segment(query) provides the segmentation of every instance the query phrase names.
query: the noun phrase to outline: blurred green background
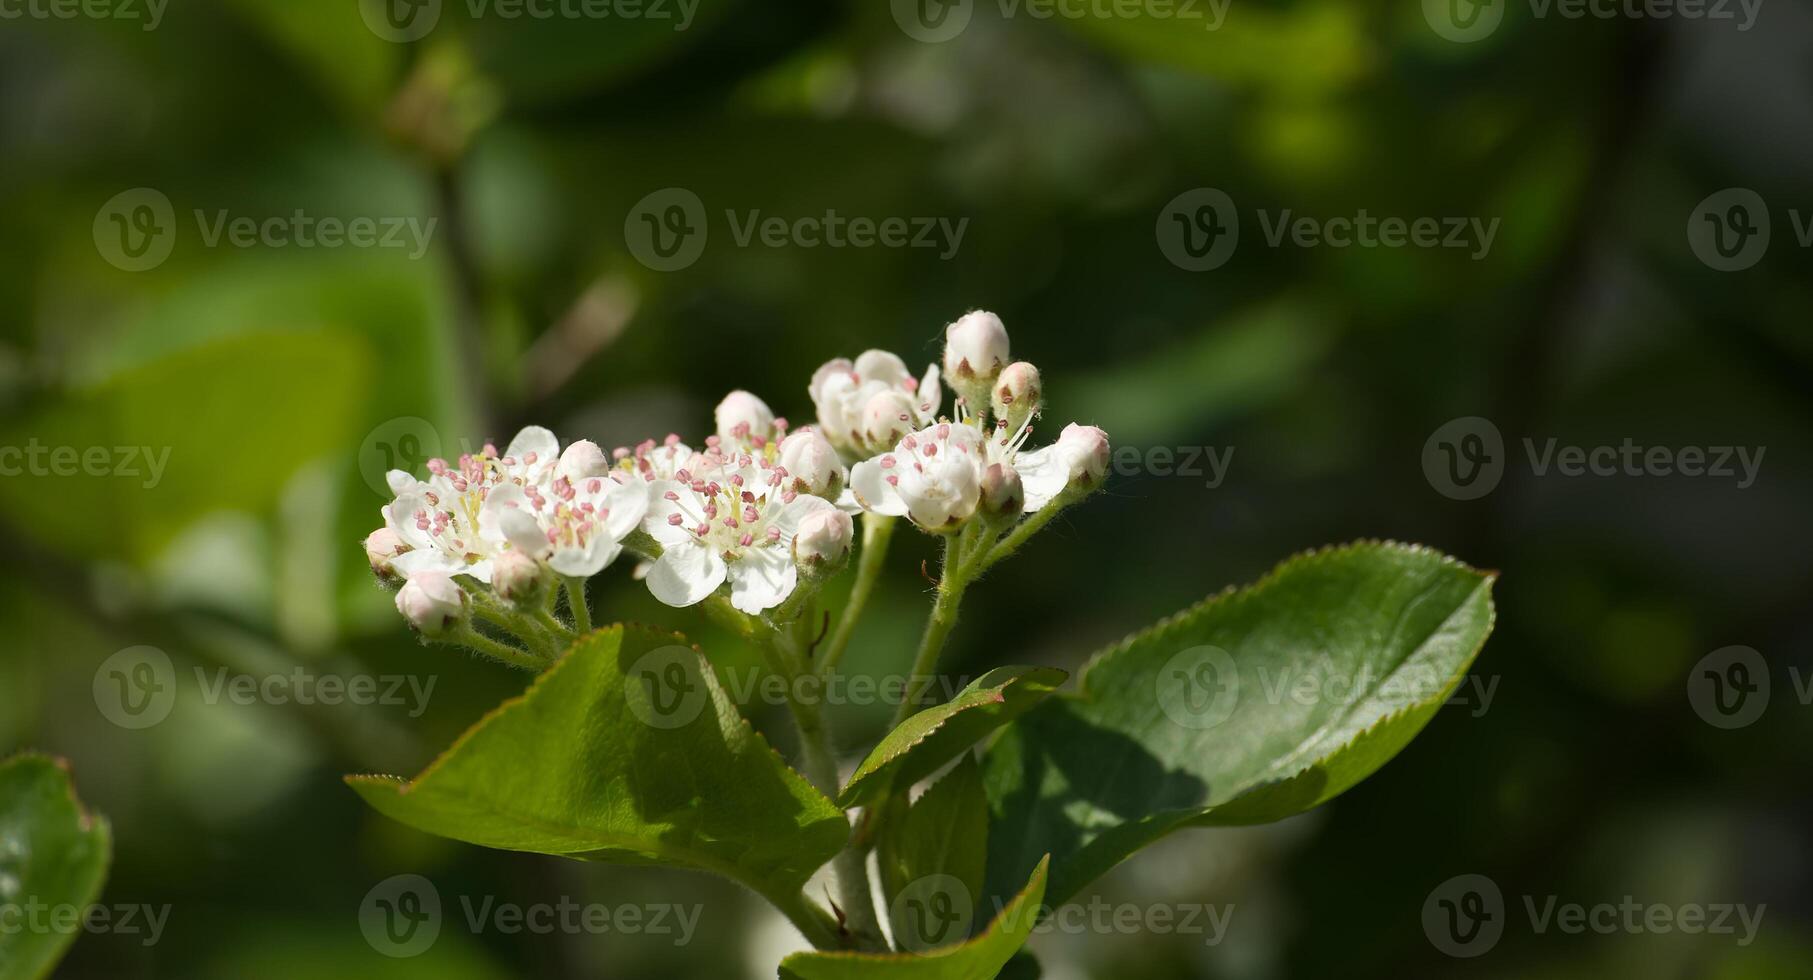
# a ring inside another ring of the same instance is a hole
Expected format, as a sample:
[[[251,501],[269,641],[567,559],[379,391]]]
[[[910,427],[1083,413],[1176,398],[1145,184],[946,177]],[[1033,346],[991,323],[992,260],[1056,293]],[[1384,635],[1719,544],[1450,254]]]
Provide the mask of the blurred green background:
[[[421,39],[388,39],[429,9],[277,0],[177,0],[159,17],[15,17],[0,28],[0,446],[141,446],[169,454],[160,478],[17,472],[0,478],[0,528],[10,551],[0,581],[0,752],[32,746],[70,758],[84,799],[114,821],[118,853],[103,902],[170,905],[165,936],[83,935],[63,975],[138,978],[769,976],[792,934],[753,897],[715,878],[491,852],[427,837],[377,817],[338,781],[348,771],[414,772],[526,676],[415,642],[366,571],[358,540],[377,524],[386,454],[451,453],[533,422],[610,447],[673,431],[698,440],[721,393],[748,386],[797,423],[810,420],[806,381],[822,360],[884,346],[919,368],[939,355],[941,325],[972,306],[996,310],[1047,380],[1046,436],[1071,419],[1102,425],[1119,447],[1233,453],[1222,481],[1132,466],[974,592],[946,667],[967,676],[1002,662],[1077,665],[1092,649],[1310,546],[1362,537],[1414,539],[1500,572],[1498,629],[1474,668],[1492,701],[1449,706],[1397,761],[1323,810],[1272,828],[1184,833],[1122,866],[1092,890],[1111,902],[1233,904],[1227,935],[1043,934],[1032,942],[1049,977],[1813,977],[1813,801],[1808,792],[1812,609],[1813,276],[1796,228],[1813,208],[1813,15],[1802,5],[1766,5],[1752,30],[1712,20],[1540,17],[1514,3],[1489,37],[1453,43],[1409,0],[1233,0],[1221,21],[1114,12],[1040,18],[1033,5],[721,1],[599,18],[514,18],[449,0]],[[445,898],[698,904],[697,937],[476,934],[454,921],[419,959],[380,957],[358,929],[367,890],[400,872],[427,875]],[[1718,936],[1537,932],[1519,910],[1524,894],[1566,902],[1767,903],[1754,943]],[[1492,249],[1270,247],[1255,215],[1353,216],[1499,218]],[[1757,479],[1535,474],[1523,438],[1580,445],[1767,447]],[[433,676],[427,709],[209,703],[194,674],[290,675]],[[739,244],[723,213],[807,216],[967,220],[958,249]],[[1450,960],[1424,935],[1424,901],[1449,877],[1488,874],[1513,905],[1504,937],[1486,956]],[[426,250],[207,239],[221,216],[436,220]],[[915,568],[932,543],[906,533],[849,661],[852,670],[902,670],[927,603]],[[1769,254],[1741,272],[1713,271],[1683,234],[1701,199],[1729,186],[1755,189],[1774,209]],[[1451,418],[1490,418],[1509,447],[1503,482],[1478,500],[1451,500],[1424,474],[1425,441]],[[103,660],[136,644],[166,651],[180,680],[169,719],[143,731],[108,723],[94,689]],[[1754,724],[1728,731],[1704,722],[1687,699],[1695,662],[1734,643],[1766,657],[1774,696]],[[1167,202],[1197,186],[1225,190],[1240,208],[1241,245],[1218,270],[1188,272],[1161,248]],[[632,246],[639,201],[675,186],[702,200],[710,230],[694,263],[658,272]],[[593,583],[600,616],[687,626],[617,567]],[[170,202],[154,268],[131,271],[141,197],[108,203],[139,187]],[[837,717],[849,754],[880,733],[886,706]],[[967,17],[952,38],[924,42],[926,13]],[[784,748],[791,736],[771,712],[754,718]]]

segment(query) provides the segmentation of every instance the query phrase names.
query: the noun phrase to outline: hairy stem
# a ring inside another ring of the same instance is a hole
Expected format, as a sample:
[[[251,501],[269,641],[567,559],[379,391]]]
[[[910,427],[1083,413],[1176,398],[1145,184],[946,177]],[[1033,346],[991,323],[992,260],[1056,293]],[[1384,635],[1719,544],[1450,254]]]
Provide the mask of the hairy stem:
[[[577,630],[581,634],[589,633],[592,629],[591,617],[585,594],[585,580],[567,575],[563,580],[566,590],[569,605]]]
[[[539,670],[545,661],[528,651],[499,642],[483,635],[469,626],[463,626],[446,634],[443,638],[446,642],[465,646],[475,651],[513,666],[533,671]]]
[[[977,559],[973,574],[979,574],[1011,555],[1030,538],[1054,518],[1064,507],[1066,501],[1059,499],[1051,501],[1036,513],[1022,521],[997,544]]]
[[[936,595],[908,680],[906,695],[898,707],[889,728],[896,727],[913,714],[915,705],[919,698],[919,686],[933,675],[949,635],[957,620],[957,611],[969,582],[964,573],[964,554],[961,539],[946,539],[943,569]]]
[[[828,677],[833,672],[844,654],[879,577],[897,520],[890,516],[867,512],[862,517],[863,537],[856,575],[849,597],[819,665],[820,672]]]

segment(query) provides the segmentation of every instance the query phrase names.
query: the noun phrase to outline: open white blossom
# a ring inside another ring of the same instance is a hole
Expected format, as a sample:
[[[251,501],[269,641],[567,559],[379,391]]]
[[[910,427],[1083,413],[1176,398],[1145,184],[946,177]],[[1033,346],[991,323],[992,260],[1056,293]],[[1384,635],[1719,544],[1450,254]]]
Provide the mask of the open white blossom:
[[[454,465],[440,459],[429,460],[429,478],[421,481],[402,471],[391,471],[387,478],[396,498],[382,510],[388,526],[409,549],[391,558],[390,568],[407,579],[426,571],[466,575],[488,584],[491,576],[491,559],[506,539],[490,530],[492,514],[487,505],[493,490],[502,486],[541,487],[551,481],[560,457],[557,439],[546,429],[534,425],[521,430],[502,455],[489,443],[477,454],[463,454]]]
[[[814,374],[808,389],[816,410],[819,429],[838,450],[851,460],[867,459],[891,449],[902,433],[918,430],[936,419],[942,398],[938,365],[929,365],[922,379],[912,378],[904,362],[893,353],[871,349],[858,356],[854,363],[842,357],[823,364]],[[878,438],[870,436],[869,415],[898,423],[898,430],[877,432]]]
[[[648,507],[648,486],[633,482],[625,483],[602,476],[587,477],[575,483],[563,476],[556,478],[545,488],[530,484],[505,483],[492,490],[484,503],[484,534],[495,541],[504,541],[531,557],[546,561],[554,571],[564,576],[589,577],[611,564],[622,551],[622,540],[641,523]]]
[[[893,450],[857,464],[852,470],[851,483],[856,500],[867,510],[890,516],[908,516],[920,527],[933,531],[950,530],[976,511],[984,471],[988,462],[984,435],[977,427],[964,423],[940,422],[903,437]]]
[[[791,549],[801,521],[812,512],[834,508],[830,501],[788,489],[786,470],[763,458],[746,452],[730,458],[709,450],[698,458],[699,472],[683,468],[674,479],[650,483],[649,508],[643,527],[664,549],[645,580],[655,598],[673,607],[688,606],[704,600],[728,580],[732,606],[753,615],[781,604],[792,592],[799,580]]]

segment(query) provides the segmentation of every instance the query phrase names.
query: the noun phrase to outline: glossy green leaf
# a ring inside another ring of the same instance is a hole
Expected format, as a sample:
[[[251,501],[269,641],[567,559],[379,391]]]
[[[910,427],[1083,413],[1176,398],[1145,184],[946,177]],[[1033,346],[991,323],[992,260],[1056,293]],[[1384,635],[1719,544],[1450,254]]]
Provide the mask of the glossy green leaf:
[[[908,786],[928,776],[992,732],[1021,715],[1056,690],[1068,675],[1056,668],[1004,667],[992,670],[973,681],[947,703],[917,713],[887,735],[856,770],[842,792],[840,802],[846,808],[870,803],[893,785]]]
[[[493,711],[412,782],[383,776],[349,776],[347,782],[380,812],[427,832],[480,845],[608,862],[672,865],[715,872],[737,880],[778,902],[784,901],[841,848],[849,830],[844,814],[785,763],[742,719],[701,655],[678,635],[621,624],[584,636],[522,696]]]
[[[949,885],[971,903],[982,894],[987,852],[988,810],[979,767],[973,755],[966,754],[958,764],[909,805],[903,793],[890,797],[889,810],[876,839],[876,852],[884,896],[892,916],[904,910],[916,884],[948,875]],[[902,935],[903,923],[893,922],[894,936]]]
[[[1141,847],[1182,826],[1268,822],[1309,809],[1360,781],[1401,750],[1432,716],[1463,676],[1492,628],[1491,576],[1425,548],[1368,542],[1302,555],[1285,562],[1257,585],[1215,596],[1098,655],[1086,669],[1077,695],[1050,699],[1005,729],[983,760],[992,815],[988,877],[990,894],[1000,894],[1041,855],[1052,854],[1052,897],[1058,903]]]
[[[974,939],[923,953],[889,953],[879,954],[832,952],[797,953],[783,960],[779,975],[786,980],[986,980],[997,976],[1028,940],[1043,904],[1047,880],[1048,860],[1039,860],[1023,890],[1002,908],[1001,913]]]
[[[48,976],[79,931],[80,925],[66,929],[57,926],[54,909],[84,910],[98,897],[107,873],[112,839],[107,821],[85,811],[75,795],[69,773],[57,759],[27,753],[0,763],[0,906],[32,902],[50,908],[38,929],[29,922],[8,923],[19,928],[0,929],[0,979],[23,980]]]

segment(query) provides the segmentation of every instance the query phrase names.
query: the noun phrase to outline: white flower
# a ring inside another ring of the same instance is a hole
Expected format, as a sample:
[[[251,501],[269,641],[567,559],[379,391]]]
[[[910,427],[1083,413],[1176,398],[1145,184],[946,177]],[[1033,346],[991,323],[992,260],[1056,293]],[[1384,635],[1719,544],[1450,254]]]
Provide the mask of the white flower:
[[[1033,452],[1019,454],[1015,462],[1026,488],[1026,512],[1036,511],[1068,488],[1091,489],[1100,484],[1106,475],[1110,457],[1110,446],[1105,432],[1099,428],[1072,423],[1066,426],[1056,443]]]
[[[590,477],[575,483],[559,476],[544,489],[535,485],[506,483],[492,490],[486,498],[481,515],[485,535],[495,543],[505,542],[535,559],[545,560],[557,574],[585,578],[605,568],[623,551],[621,541],[641,523],[649,505],[647,484],[625,483],[606,477]]]
[[[1042,385],[1039,370],[1029,362],[1020,361],[1011,364],[1003,370],[992,386],[991,407],[994,417],[1008,429],[1017,430],[1039,409],[1042,396]]]
[[[979,498],[982,475],[988,461],[982,432],[970,424],[942,422],[904,436],[893,451],[862,462],[852,469],[851,483],[856,499],[865,509],[889,516],[908,516],[920,527],[933,531],[944,531],[961,523],[975,511]]]
[[[818,509],[806,515],[801,521],[793,543],[794,558],[800,566],[810,569],[821,569],[835,565],[843,560],[850,550],[854,532],[852,519],[848,514],[836,509]]]
[[[623,481],[634,475],[645,482],[675,479],[677,473],[688,466],[699,454],[682,442],[677,434],[669,434],[659,446],[651,438],[639,444],[633,449],[620,448],[612,452],[617,461],[615,475]]]
[[[690,606],[708,597],[728,580],[732,606],[752,615],[781,604],[796,586],[798,575],[791,549],[802,519],[815,512],[834,509],[831,503],[819,497],[797,493],[786,487],[786,471],[759,457],[743,454],[733,458],[708,458],[700,461],[720,476],[709,479],[683,469],[674,480],[659,480],[650,485],[649,509],[642,527],[664,547],[646,580],[654,597],[671,606]]]
[[[426,572],[466,575],[491,584],[495,559],[512,547],[566,575],[589,576],[606,566],[619,554],[623,537],[638,526],[647,506],[646,485],[611,480],[602,452],[591,442],[577,442],[563,455],[551,431],[533,426],[523,429],[501,457],[489,443],[479,454],[462,455],[455,467],[439,459],[429,461],[430,478],[422,482],[398,471],[389,476],[398,497],[384,509],[387,526],[409,549],[390,559],[391,567],[408,579]]]
[[[785,437],[779,444],[776,464],[786,472],[786,487],[800,493],[831,499],[835,499],[846,481],[846,473],[836,450],[823,434],[814,428],[806,427]]]
[[[892,353],[871,349],[858,356],[854,363],[842,357],[823,364],[814,374],[808,389],[816,410],[819,428],[834,447],[851,459],[866,459],[891,449],[902,432],[913,431],[931,423],[937,416],[942,397],[938,365],[929,365],[923,379],[914,379],[901,359]],[[891,405],[892,410],[875,410],[890,419],[907,416],[899,432],[890,432],[879,439],[871,438],[866,420],[870,403]],[[898,397],[877,401],[889,392]]]
[[[740,448],[761,447],[775,435],[776,421],[774,413],[764,401],[748,391],[736,390],[728,394],[714,409],[717,437]]]
[[[411,577],[398,592],[395,600],[398,609],[411,624],[427,636],[438,636],[457,623],[463,621],[467,614],[467,596],[450,575],[436,571],[421,571]]]
[[[454,466],[439,458],[428,461],[429,479],[420,481],[401,471],[392,471],[387,478],[397,497],[383,509],[386,525],[411,549],[391,559],[391,568],[408,579],[425,572],[468,575],[481,582],[490,582],[492,557],[505,539],[487,529],[486,504],[492,490],[504,486],[543,486],[549,481],[559,460],[559,446],[553,434],[542,427],[524,427],[501,457],[490,443],[479,453],[462,455]]]

